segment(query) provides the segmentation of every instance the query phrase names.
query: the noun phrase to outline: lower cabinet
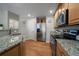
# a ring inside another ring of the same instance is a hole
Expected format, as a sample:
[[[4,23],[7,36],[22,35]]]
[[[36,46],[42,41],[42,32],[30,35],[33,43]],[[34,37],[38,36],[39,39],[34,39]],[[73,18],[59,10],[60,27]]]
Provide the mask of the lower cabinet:
[[[56,52],[56,56],[68,56],[68,54],[62,47],[58,41],[57,43]]]
[[[21,54],[21,44],[17,44],[16,46],[12,47],[9,49],[0,54],[2,56],[20,56]]]

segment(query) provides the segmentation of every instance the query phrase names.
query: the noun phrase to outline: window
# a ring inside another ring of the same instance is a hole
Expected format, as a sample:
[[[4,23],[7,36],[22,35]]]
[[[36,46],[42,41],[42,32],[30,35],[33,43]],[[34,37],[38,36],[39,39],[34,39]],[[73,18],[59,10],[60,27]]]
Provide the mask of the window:
[[[20,28],[19,27],[19,23],[18,20],[10,19],[9,22],[9,28],[16,29]]]

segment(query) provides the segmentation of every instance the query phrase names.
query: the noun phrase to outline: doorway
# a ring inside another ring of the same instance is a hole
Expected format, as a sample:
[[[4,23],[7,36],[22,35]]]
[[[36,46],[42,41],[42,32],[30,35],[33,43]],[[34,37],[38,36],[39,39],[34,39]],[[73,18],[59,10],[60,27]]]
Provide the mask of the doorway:
[[[37,27],[37,41],[41,41],[45,42],[46,40],[46,17],[45,16],[43,17],[37,17],[36,21],[37,20],[36,26],[37,25],[36,29]]]

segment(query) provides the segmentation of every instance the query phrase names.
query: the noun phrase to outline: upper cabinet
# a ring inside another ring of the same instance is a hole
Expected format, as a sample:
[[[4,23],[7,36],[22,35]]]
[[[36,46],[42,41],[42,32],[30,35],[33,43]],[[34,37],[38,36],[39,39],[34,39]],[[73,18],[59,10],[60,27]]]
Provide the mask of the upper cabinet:
[[[78,8],[79,4],[77,3],[60,3],[62,4],[58,4],[58,6],[54,15],[54,16],[56,23],[55,27],[59,27],[56,25],[58,24],[57,21],[60,20],[59,17],[61,13],[62,12],[66,10],[69,10],[66,12],[68,12],[66,16],[65,15],[66,19],[67,21],[68,19],[68,25],[74,25],[79,24],[79,6]]]
[[[69,3],[69,25],[72,25],[79,24],[79,4],[77,3]]]
[[[56,10],[54,16],[55,22],[54,26],[55,25],[56,28],[57,26],[57,20],[61,11],[59,4]]]
[[[63,4],[58,4],[58,6],[54,15],[56,23],[58,24],[57,21],[63,18],[60,18],[60,14],[64,11],[66,11],[66,14],[65,12],[66,16],[65,17],[68,23],[66,24],[69,25],[74,25],[79,24],[79,6],[78,8],[79,4],[79,3],[61,3]],[[57,25],[54,26],[57,27]],[[60,23],[62,23],[61,21]]]

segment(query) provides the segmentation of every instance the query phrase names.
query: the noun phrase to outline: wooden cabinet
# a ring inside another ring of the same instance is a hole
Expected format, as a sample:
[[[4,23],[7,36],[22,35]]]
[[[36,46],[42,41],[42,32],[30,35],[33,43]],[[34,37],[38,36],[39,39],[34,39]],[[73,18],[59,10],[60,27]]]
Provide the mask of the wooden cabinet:
[[[2,56],[20,56],[21,54],[21,48],[20,44],[17,45],[7,50],[0,54]]]
[[[72,25],[79,24],[79,6],[78,8],[79,4],[79,3],[65,3],[63,4],[59,4],[54,16],[55,16],[55,20],[57,20],[58,17],[62,11],[68,9],[68,19],[65,20],[68,20],[68,25]],[[66,15],[66,17],[67,17],[67,16]]]
[[[68,53],[64,50],[60,44],[60,43],[57,42],[56,52],[56,56],[68,56]]]
[[[23,56],[23,42],[20,43],[19,51],[19,55],[22,56]]]
[[[79,3],[69,3],[69,25],[79,24]]]
[[[44,15],[43,17],[41,16],[39,17],[37,17],[37,23],[46,23],[46,17]]]
[[[54,25],[56,25],[53,27],[57,27],[57,23],[58,15],[59,15],[58,10],[57,10],[54,17],[55,21],[54,19],[55,23]]]

